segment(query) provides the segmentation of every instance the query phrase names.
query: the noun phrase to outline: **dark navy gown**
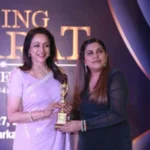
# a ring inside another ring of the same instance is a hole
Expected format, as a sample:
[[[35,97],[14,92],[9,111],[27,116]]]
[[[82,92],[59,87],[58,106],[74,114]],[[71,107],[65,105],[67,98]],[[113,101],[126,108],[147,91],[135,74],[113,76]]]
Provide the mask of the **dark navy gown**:
[[[87,126],[87,131],[83,132],[79,132],[79,135],[78,150],[132,150],[132,146],[130,133],[130,129],[129,124],[127,120],[127,109],[128,91],[126,83],[123,74],[119,71],[115,69],[114,69],[109,73],[108,80],[108,101],[107,105],[105,104],[98,104],[94,102],[89,100],[89,94],[88,90],[85,90],[85,91],[81,97],[80,112],[80,116],[81,120],[86,120]]]

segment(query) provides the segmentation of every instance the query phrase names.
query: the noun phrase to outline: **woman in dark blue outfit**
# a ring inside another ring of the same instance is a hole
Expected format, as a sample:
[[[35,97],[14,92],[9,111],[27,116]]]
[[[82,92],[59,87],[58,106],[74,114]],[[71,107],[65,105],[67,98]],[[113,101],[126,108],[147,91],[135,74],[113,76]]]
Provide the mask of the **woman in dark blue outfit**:
[[[67,124],[60,128],[61,131],[66,132],[74,132],[74,133],[79,131],[78,150],[131,150],[132,148],[130,133],[130,128],[127,119],[127,111],[128,89],[125,80],[124,76],[119,70],[111,68],[109,62],[108,55],[105,46],[103,42],[97,39],[91,38],[93,39],[89,39],[82,44],[79,56],[78,63],[78,71],[74,95],[74,104],[73,115],[75,120],[68,122]]]

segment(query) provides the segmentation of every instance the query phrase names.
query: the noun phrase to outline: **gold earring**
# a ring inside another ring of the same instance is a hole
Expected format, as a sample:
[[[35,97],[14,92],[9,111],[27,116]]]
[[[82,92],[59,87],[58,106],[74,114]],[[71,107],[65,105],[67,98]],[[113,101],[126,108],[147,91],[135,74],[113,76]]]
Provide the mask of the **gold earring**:
[[[88,71],[87,68],[86,63],[84,66],[85,70],[86,75]]]
[[[105,68],[107,64],[107,59],[104,65],[104,69]]]

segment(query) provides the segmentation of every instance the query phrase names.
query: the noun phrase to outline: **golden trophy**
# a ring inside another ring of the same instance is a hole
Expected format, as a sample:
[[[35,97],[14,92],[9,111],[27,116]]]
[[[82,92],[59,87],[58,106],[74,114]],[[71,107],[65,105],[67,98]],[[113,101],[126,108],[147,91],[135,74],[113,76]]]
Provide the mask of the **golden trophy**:
[[[63,106],[62,108],[58,114],[57,119],[57,123],[56,121],[55,128],[56,128],[63,125],[67,122],[67,114],[65,112]],[[68,91],[68,84],[67,83],[63,83],[62,85],[61,83],[61,100],[60,102],[64,107],[65,103],[65,97]]]

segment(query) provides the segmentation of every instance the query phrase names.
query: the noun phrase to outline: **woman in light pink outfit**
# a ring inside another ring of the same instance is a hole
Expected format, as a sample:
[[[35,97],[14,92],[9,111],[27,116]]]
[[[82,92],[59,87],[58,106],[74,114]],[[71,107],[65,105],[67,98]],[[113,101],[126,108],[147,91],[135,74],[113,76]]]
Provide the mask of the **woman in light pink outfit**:
[[[33,29],[29,31],[26,37],[24,42],[23,53],[23,66],[17,68],[12,71],[9,82],[9,91],[7,103],[7,107],[8,117],[9,121],[17,123],[16,130],[16,136],[14,141],[13,150],[71,150],[70,145],[70,138],[69,134],[63,133],[55,129],[55,125],[57,117],[57,114],[62,105],[59,102],[61,98],[60,91],[60,87],[62,83],[67,82],[67,78],[66,74],[62,73],[60,69],[55,65],[54,61],[56,58],[56,49],[54,37],[52,35],[48,30],[42,27],[38,27]],[[69,114],[71,110],[71,106],[67,103],[64,109]]]

